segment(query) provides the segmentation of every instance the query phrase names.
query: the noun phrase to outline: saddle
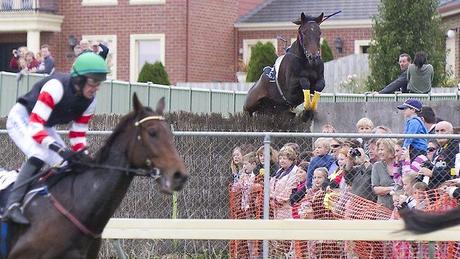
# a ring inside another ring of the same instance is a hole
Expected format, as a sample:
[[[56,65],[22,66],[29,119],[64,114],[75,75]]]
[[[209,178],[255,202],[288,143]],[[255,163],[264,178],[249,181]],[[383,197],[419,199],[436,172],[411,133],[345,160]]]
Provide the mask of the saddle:
[[[270,81],[271,82],[277,82],[278,73],[280,65],[284,57],[284,54],[276,59],[274,66],[267,66],[263,68],[263,75],[267,77]]]

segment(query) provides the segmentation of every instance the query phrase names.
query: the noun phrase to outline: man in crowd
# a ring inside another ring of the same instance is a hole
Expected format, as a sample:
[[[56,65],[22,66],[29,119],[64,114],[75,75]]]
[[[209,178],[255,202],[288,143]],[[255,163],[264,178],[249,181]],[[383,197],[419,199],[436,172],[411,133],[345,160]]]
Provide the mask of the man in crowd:
[[[405,93],[407,92],[407,86],[408,82],[407,77],[407,70],[412,61],[410,56],[408,54],[404,53],[399,56],[399,64],[401,72],[397,79],[396,79],[389,84],[383,89],[378,93],[383,94],[390,94],[395,92],[398,91]]]
[[[49,48],[50,47],[46,44],[45,44],[41,46],[41,52],[43,60],[42,61],[36,73],[52,74],[54,71],[54,59],[51,54]]]
[[[428,131],[429,134],[434,134],[435,132],[435,128],[437,120],[433,109],[429,106],[423,106],[421,110],[418,115],[422,120],[423,121],[425,126]]]
[[[100,56],[105,60],[107,57],[109,51],[108,47],[101,43],[97,43],[95,40],[91,45],[88,40],[82,39],[79,44],[79,48],[76,52],[74,48],[74,50],[76,55],[77,56],[82,53],[88,52],[92,52]]]
[[[437,139],[440,147],[436,152],[433,157],[434,157],[432,164],[432,166],[422,167],[420,172],[424,175],[430,177],[429,186],[430,190],[438,187],[438,186],[446,181],[451,179],[451,172],[455,166],[455,156],[459,151],[459,139],[445,139]],[[439,135],[444,134],[453,134],[453,126],[450,122],[442,121],[437,123],[435,127],[435,134]]]

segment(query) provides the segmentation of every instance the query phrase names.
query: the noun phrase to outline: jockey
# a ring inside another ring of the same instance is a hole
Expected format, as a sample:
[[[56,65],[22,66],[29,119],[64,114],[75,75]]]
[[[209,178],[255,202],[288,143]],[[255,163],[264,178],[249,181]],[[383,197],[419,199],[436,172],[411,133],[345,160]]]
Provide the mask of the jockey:
[[[60,163],[64,160],[70,162],[75,153],[86,147],[86,133],[88,129],[88,124],[95,111],[96,105],[95,95],[102,81],[106,80],[108,69],[104,59],[93,53],[85,53],[77,57],[71,69],[71,74],[55,73],[36,83],[30,91],[18,99],[9,113],[6,126],[10,137],[28,159],[21,169],[8,200],[3,218],[19,224],[29,224],[29,220],[23,215],[21,208],[21,202],[28,188],[27,181],[41,169],[44,164],[55,165]],[[71,122],[69,132],[69,141],[72,149],[67,148],[61,137],[57,133],[54,126],[68,123]]]

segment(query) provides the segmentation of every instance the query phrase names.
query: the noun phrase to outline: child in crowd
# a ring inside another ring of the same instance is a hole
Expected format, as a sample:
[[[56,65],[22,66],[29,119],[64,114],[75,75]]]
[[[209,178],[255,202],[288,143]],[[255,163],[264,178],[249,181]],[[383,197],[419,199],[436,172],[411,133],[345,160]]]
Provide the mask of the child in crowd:
[[[356,127],[357,133],[364,134],[371,134],[374,128],[374,124],[371,119],[367,118],[368,117],[363,117],[357,122]],[[363,147],[364,150],[367,155],[369,153],[369,149],[367,141],[369,140],[367,139],[358,138],[357,140],[360,142],[360,146]]]
[[[344,175],[347,164],[349,157],[349,151],[350,149],[346,147],[342,147],[338,152],[337,159],[338,168],[327,178],[330,182],[329,186],[334,189],[340,188],[341,189],[345,189],[346,186],[345,181]]]
[[[314,172],[312,184],[312,188],[305,191],[304,198],[299,202],[301,203],[299,213],[300,217],[306,219],[314,219],[314,212],[312,208],[312,201],[314,196],[316,192],[321,191],[325,191],[327,186],[329,185],[328,172],[327,168],[323,167],[318,167]]]
[[[392,133],[392,131],[389,127],[382,125],[378,125],[380,126],[376,126],[373,130],[372,133],[377,134],[388,134]]]
[[[238,182],[240,176],[240,172],[242,168],[242,155],[241,148],[239,147],[235,147],[232,152],[232,159],[230,165],[232,176],[232,182],[234,183]]]
[[[262,146],[257,149],[256,154],[257,165],[254,171],[255,174],[257,178],[262,178],[260,179],[256,179],[257,182],[261,182],[258,180],[263,180],[263,176],[265,172],[264,167],[264,146]],[[270,177],[274,175],[279,168],[279,166],[277,162],[278,158],[278,151],[274,149],[274,148],[270,146]]]
[[[304,170],[300,169],[298,170],[297,171],[297,179],[298,183],[295,189],[292,190],[292,193],[290,198],[290,202],[292,209],[292,216],[295,220],[301,218],[299,212],[300,202],[300,198],[295,197],[302,193],[303,189],[304,191],[306,177],[306,173]]]
[[[374,126],[373,122],[369,118],[363,117],[357,122],[356,127],[358,133],[367,134],[372,133]]]
[[[415,99],[408,99],[402,104],[396,107],[403,111],[404,116],[407,120],[405,126],[404,134],[429,134],[423,122],[417,113],[421,111],[422,104],[419,100]],[[405,138],[404,141],[403,148],[408,149],[411,161],[416,157],[421,154],[426,155],[427,145],[427,139],[417,138]]]
[[[242,210],[248,213],[248,210],[250,206],[250,196],[251,188],[254,182],[255,178],[254,170],[256,167],[256,156],[254,152],[251,152],[243,156],[242,161],[242,170],[238,184],[240,185],[241,190],[242,194],[241,207]],[[249,218],[249,215],[246,216]]]
[[[313,157],[308,167],[307,172],[307,188],[311,188],[312,186],[313,173],[316,168],[323,167],[329,168],[334,162],[336,160],[330,155],[329,154],[330,148],[330,144],[329,143],[330,139],[324,138],[318,138],[314,143],[314,149],[313,153],[315,157]]]
[[[323,125],[321,129],[321,133],[335,133],[336,131],[333,125],[329,123],[327,123]]]

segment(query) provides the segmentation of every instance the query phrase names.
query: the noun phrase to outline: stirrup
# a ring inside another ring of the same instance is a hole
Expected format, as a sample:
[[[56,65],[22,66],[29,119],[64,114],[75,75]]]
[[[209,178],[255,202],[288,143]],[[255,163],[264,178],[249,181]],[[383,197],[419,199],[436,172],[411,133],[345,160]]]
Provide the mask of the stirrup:
[[[2,217],[2,220],[6,221],[10,221],[19,224],[27,225],[30,224],[29,220],[24,216],[22,211],[21,208],[21,204],[16,202],[9,206],[7,210]]]

